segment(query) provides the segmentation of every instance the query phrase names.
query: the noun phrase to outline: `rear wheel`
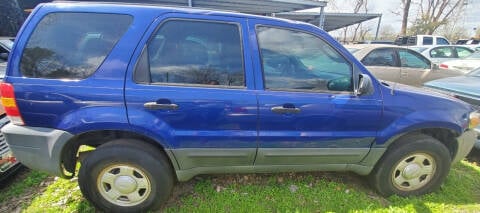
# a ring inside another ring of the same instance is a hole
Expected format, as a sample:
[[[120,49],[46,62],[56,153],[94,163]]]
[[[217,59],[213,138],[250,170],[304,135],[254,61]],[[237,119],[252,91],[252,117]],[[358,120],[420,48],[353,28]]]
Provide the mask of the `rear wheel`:
[[[448,174],[451,162],[451,157],[447,148],[439,141],[429,136],[421,134],[408,135],[401,138],[395,144],[391,146],[377,164],[375,168],[370,175],[370,179],[371,183],[378,192],[384,196],[388,196],[395,194],[402,196],[419,195],[429,193],[438,189]]]
[[[82,162],[79,173],[79,185],[82,192],[89,201],[99,209],[109,212],[143,212],[149,210],[154,210],[160,208],[170,195],[174,183],[172,170],[166,157],[153,146],[138,140],[126,139],[120,139],[101,146],[87,156]]]

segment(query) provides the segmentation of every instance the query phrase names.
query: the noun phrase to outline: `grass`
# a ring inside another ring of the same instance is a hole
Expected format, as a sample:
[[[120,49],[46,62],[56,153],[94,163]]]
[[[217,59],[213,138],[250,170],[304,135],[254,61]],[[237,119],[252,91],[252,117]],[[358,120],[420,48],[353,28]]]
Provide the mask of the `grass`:
[[[46,173],[44,173],[36,171],[32,171],[32,172],[21,181],[23,182],[16,182],[7,188],[0,191],[0,204],[9,199],[20,196],[32,188],[32,187],[40,185],[48,176]]]
[[[166,212],[480,212],[480,166],[464,161],[453,167],[445,183],[440,190],[434,193],[419,197],[403,198],[395,196],[383,198],[372,192],[363,179],[355,175],[343,173],[325,173],[273,174],[209,176],[203,176],[186,183],[179,183],[171,199],[164,210]],[[42,193],[38,194],[29,205],[24,208],[23,212],[95,212],[93,208],[82,196],[76,180],[66,180],[58,179],[53,183]],[[21,191],[30,185],[22,182],[10,187],[9,193],[0,195],[0,206],[5,197],[18,195]],[[32,172],[27,179],[37,184],[38,180],[46,176],[42,173]]]

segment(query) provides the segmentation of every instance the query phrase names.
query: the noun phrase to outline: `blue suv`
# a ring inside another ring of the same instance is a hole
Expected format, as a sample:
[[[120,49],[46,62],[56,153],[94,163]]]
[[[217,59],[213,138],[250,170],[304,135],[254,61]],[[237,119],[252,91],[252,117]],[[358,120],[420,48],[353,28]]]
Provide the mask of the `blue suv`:
[[[85,197],[99,209],[116,212],[137,212],[160,208],[170,195],[175,181],[186,181],[198,174],[303,171],[351,171],[367,176],[375,189],[382,195],[419,195],[437,190],[449,172],[450,165],[464,158],[473,146],[476,136],[472,129],[479,121],[470,105],[457,99],[402,85],[379,82],[343,47],[325,32],[312,25],[269,17],[183,8],[173,8],[126,4],[92,3],[58,3],[41,4],[33,12],[20,31],[8,64],[6,77],[1,86],[2,102],[11,121],[2,131],[16,157],[26,166],[65,178],[73,178],[77,161],[81,162],[78,177],[80,188]],[[92,146],[94,150],[78,152],[81,145]]]

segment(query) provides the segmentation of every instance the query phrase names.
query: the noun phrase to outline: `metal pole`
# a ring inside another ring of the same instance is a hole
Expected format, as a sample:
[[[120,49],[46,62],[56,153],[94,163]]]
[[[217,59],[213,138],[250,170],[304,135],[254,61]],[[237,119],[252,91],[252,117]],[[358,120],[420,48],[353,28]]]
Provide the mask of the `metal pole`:
[[[324,29],[325,16],[324,11],[324,6],[321,6],[320,9],[320,14],[319,23],[319,27],[320,29]]]
[[[379,17],[377,28],[376,31],[375,40],[379,39],[378,38],[379,30],[381,22],[382,16],[381,14]]]
[[[194,0],[188,0],[188,5],[189,7],[193,7],[193,2],[192,1]]]

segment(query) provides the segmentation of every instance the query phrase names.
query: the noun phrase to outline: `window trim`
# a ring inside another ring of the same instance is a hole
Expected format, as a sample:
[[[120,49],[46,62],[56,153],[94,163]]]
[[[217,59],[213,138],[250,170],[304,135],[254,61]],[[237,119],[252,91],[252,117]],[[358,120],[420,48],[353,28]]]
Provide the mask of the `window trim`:
[[[76,12],[66,11],[59,11],[55,12],[49,12],[44,14],[34,25],[31,31],[27,34],[29,34],[24,43],[22,49],[18,63],[18,71],[21,77],[28,78],[40,79],[59,80],[72,80],[79,81],[87,79],[93,76],[103,65],[112,52],[118,44],[124,37],[129,31],[133,23],[134,25],[135,18],[133,15],[125,13],[93,12],[80,12],[74,11]],[[28,77],[24,75],[20,67],[22,63],[23,59],[24,52],[30,40],[38,26],[44,19],[46,17],[52,14],[92,14],[115,15],[121,15],[130,17],[130,22],[125,31],[113,45],[109,52],[105,56],[101,63],[98,65],[94,71],[82,78],[60,78],[38,77]]]
[[[247,80],[245,60],[245,51],[243,39],[244,39],[243,33],[242,24],[237,22],[216,20],[206,19],[195,19],[172,17],[174,18],[167,18],[161,21],[155,28],[143,46],[138,58],[135,63],[132,79],[135,84],[148,85],[163,86],[182,87],[205,88],[214,88],[237,89],[241,89],[246,90],[247,86]],[[240,46],[242,67],[243,69],[244,82],[244,86],[215,85],[203,84],[178,83],[151,82],[150,57],[148,57],[148,46],[162,26],[169,21],[188,21],[193,22],[216,23],[233,25],[237,26],[239,35]],[[138,81],[135,77],[137,72],[138,72],[137,68],[145,51],[146,51],[148,64],[148,73],[150,81],[147,83]]]
[[[333,46],[323,38],[311,32],[302,29],[292,28],[285,27],[265,24],[255,24],[255,33],[257,44],[259,57],[260,61],[263,85],[263,91],[271,91],[282,92],[280,91],[289,92],[301,92],[305,93],[326,94],[348,94],[355,95],[356,85],[354,76],[355,74],[354,69],[354,65],[351,61],[347,59],[343,53]],[[287,88],[279,89],[274,89],[266,88],[265,77],[263,58],[261,51],[260,41],[258,35],[258,27],[266,27],[284,30],[305,33],[311,35],[319,39],[329,46],[343,58],[350,66],[351,73],[351,77],[352,91],[342,91],[320,90],[315,90],[317,91],[302,89],[285,89]]]

